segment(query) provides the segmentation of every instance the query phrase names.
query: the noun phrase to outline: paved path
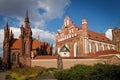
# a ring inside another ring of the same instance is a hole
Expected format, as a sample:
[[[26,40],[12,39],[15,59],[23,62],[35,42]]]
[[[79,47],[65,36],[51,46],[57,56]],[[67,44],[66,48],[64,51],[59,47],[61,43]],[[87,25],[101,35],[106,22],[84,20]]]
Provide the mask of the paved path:
[[[5,80],[6,73],[4,72],[0,72],[0,80]]]

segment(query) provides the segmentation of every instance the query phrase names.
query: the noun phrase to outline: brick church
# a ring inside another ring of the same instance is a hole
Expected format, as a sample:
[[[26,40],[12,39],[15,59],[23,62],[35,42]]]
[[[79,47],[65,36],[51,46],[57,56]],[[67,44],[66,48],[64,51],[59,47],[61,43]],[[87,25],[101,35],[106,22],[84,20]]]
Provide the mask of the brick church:
[[[120,28],[114,28],[112,31],[113,38],[113,42],[115,45],[115,47],[116,51],[120,52]]]
[[[105,36],[105,34],[95,32],[88,29],[88,21],[86,19],[82,19],[82,23],[81,27],[76,26],[71,20],[69,16],[67,16],[64,20],[64,22],[61,30],[59,30],[56,34],[56,52],[62,56],[63,57],[77,57],[86,56],[90,54],[96,54],[98,52],[107,51],[114,50],[115,48],[115,46],[112,41]]]
[[[39,39],[33,39],[32,35],[32,31],[30,26],[29,23],[28,11],[27,10],[26,15],[24,23],[25,24],[23,27],[23,24],[20,28],[21,32],[19,38],[15,39],[17,38],[14,38],[14,34],[13,34],[11,29],[11,32],[8,24],[7,22],[5,29],[4,27],[4,34],[3,49],[3,66],[9,68],[19,67],[30,66],[31,64],[31,58],[33,58],[38,55],[40,56],[45,55],[52,55],[52,45],[48,44],[50,43],[44,42],[40,42]]]

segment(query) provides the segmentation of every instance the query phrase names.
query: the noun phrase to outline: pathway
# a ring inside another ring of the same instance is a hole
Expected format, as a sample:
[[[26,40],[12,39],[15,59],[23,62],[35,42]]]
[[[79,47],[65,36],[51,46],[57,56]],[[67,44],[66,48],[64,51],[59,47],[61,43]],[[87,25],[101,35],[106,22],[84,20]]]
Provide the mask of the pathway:
[[[0,80],[5,80],[6,74],[5,72],[0,72]]]

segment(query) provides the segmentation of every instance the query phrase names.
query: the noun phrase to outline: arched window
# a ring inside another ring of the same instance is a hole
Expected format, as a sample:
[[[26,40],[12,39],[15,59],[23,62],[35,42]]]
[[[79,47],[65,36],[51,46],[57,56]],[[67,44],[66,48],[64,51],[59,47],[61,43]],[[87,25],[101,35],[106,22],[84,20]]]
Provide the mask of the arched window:
[[[89,51],[91,54],[91,43],[89,43]]]
[[[12,62],[15,62],[16,60],[16,54],[12,54]]]
[[[107,46],[107,50],[110,50],[110,46],[108,44]]]
[[[17,56],[18,62],[19,64],[19,58],[20,60],[19,55],[19,53]]]
[[[27,49],[26,46],[26,42],[24,42],[24,53],[25,55],[27,50],[25,49]]]
[[[77,43],[74,43],[74,57],[77,57],[78,55],[78,47]]]
[[[58,55],[60,51],[60,48],[58,48],[57,53]]]
[[[102,51],[104,51],[104,45],[102,43]]]
[[[96,42],[95,46],[96,50],[95,48],[95,52],[98,52],[98,44]]]

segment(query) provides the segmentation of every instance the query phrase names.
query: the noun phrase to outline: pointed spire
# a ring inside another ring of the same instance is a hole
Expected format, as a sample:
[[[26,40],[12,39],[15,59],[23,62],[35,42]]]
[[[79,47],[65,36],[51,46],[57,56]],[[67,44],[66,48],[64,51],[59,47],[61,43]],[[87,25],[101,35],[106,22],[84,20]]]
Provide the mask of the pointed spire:
[[[27,9],[26,11],[25,22],[28,22],[29,23],[28,11]]]
[[[40,42],[40,35],[38,35],[38,39]]]
[[[12,30],[11,29],[11,34],[13,34]]]
[[[23,24],[22,23],[21,28],[23,28]]]
[[[6,22],[6,28],[8,31],[9,27],[8,22]]]
[[[11,29],[11,34],[10,32],[11,38],[14,38],[14,35]]]

